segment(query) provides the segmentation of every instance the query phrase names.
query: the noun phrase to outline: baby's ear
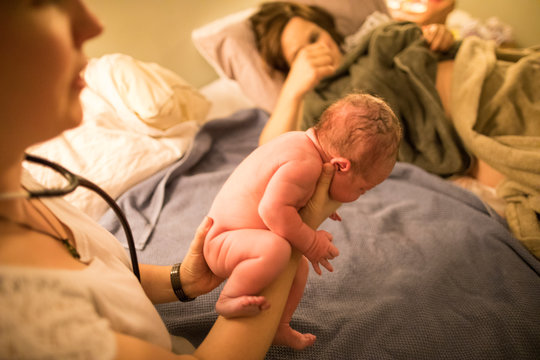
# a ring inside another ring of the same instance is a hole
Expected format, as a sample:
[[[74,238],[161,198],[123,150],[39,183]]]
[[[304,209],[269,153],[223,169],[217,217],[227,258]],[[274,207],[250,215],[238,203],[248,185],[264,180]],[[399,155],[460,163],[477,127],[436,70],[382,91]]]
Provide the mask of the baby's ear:
[[[346,172],[350,171],[351,167],[351,163],[348,159],[341,157],[337,157],[332,159],[331,158],[330,163],[336,168],[337,172]]]

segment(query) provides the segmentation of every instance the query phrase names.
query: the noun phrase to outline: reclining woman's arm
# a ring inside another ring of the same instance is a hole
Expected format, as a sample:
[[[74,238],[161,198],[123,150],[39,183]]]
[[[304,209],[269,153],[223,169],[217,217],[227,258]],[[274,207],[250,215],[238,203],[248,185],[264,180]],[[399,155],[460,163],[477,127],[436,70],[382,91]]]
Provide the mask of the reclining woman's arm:
[[[262,131],[259,140],[259,146],[282,134],[291,131],[299,130],[299,126],[302,116],[303,100],[306,93],[317,85],[322,78],[331,74],[335,71],[335,67],[332,63],[332,58],[329,54],[329,49],[322,44],[312,44],[299,51],[291,66],[291,67],[278,98],[276,105],[268,121]]]

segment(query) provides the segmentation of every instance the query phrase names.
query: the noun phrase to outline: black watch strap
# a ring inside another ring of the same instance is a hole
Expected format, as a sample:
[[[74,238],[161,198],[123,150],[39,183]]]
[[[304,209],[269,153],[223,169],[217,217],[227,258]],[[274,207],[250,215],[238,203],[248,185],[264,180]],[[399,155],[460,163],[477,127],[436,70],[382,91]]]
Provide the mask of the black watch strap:
[[[180,271],[181,263],[176,263],[178,264],[173,265],[172,270],[171,268],[170,276],[172,287],[173,290],[179,301],[183,302],[187,302],[192,301],[196,298],[191,298],[187,296],[185,294],[181,284],[180,275]]]

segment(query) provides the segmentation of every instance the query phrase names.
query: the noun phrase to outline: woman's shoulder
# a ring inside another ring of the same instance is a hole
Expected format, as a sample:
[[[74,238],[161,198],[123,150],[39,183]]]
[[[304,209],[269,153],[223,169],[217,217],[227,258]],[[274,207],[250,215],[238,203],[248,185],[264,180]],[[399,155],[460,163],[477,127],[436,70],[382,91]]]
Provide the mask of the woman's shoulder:
[[[114,335],[108,322],[97,314],[90,291],[74,277],[69,275],[71,271],[26,267],[8,266],[2,265],[0,269],[0,307],[3,311],[0,317],[0,358],[111,358],[114,353]]]
[[[75,246],[81,257],[80,261],[84,263],[90,263],[95,256],[102,258],[105,262],[116,261],[120,261],[128,267],[132,266],[131,265],[124,248],[116,238],[93,219],[66,201],[62,197],[42,198],[43,203],[73,234],[75,242]],[[34,178],[26,170],[23,174],[22,182],[28,189],[41,189],[44,187]]]

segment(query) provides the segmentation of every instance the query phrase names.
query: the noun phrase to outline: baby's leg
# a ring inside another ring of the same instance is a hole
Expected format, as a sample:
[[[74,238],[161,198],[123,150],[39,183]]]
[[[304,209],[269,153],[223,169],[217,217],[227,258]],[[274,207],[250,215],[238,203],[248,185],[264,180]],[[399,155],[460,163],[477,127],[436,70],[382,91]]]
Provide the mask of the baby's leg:
[[[303,256],[299,262],[297,270],[282,317],[275,336],[273,342],[274,345],[285,345],[300,350],[315,343],[316,336],[308,333],[303,334],[291,328],[290,323],[292,316],[298,305],[302,297],[309,272],[309,265],[306,258]]]
[[[243,316],[252,316],[269,307],[265,298],[257,295],[281,273],[287,264],[291,253],[291,247],[288,241],[267,230],[251,229],[244,229],[223,233],[209,241],[205,250],[205,256],[212,270],[219,276],[229,277],[216,304],[216,309],[218,313],[228,318]]]

